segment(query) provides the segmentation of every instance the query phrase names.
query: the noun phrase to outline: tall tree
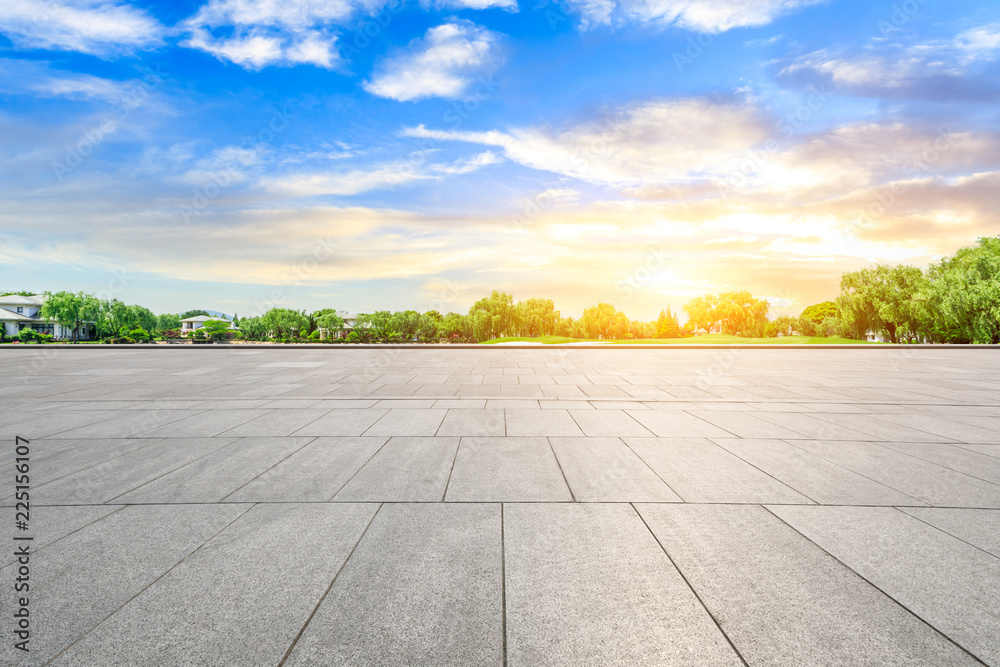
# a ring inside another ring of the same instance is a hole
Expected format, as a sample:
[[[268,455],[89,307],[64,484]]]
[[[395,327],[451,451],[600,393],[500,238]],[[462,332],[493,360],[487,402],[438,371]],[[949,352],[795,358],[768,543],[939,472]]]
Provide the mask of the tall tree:
[[[704,329],[706,333],[711,333],[712,328],[719,322],[720,318],[717,311],[718,301],[718,297],[714,295],[707,295],[700,297],[696,297],[683,306],[683,310],[688,314],[689,321],[694,325],[695,329]]]
[[[84,321],[83,316],[86,296],[83,292],[75,293],[66,291],[54,292],[44,292],[45,298],[40,312],[41,316],[47,320],[56,322],[65,328],[72,329],[72,341],[77,342],[77,333],[79,328]]]
[[[749,291],[738,291],[719,294],[715,313],[721,322],[724,332],[731,335],[742,335],[762,333],[766,325],[769,302],[753,297]]]
[[[904,265],[878,265],[843,274],[841,282],[841,293],[837,300],[838,310],[847,327],[857,335],[863,326],[888,336],[892,343],[897,343],[901,332],[911,336],[919,327],[920,310],[916,298],[924,286],[924,278],[920,268]]]
[[[1000,237],[981,237],[975,246],[960,249],[955,255],[930,266],[927,273],[927,282],[920,296],[920,312],[927,332],[939,342],[1000,343]]]
[[[672,313],[669,304],[666,310],[661,310],[658,318],[655,324],[655,338],[676,338],[680,337],[680,326],[676,314]]]

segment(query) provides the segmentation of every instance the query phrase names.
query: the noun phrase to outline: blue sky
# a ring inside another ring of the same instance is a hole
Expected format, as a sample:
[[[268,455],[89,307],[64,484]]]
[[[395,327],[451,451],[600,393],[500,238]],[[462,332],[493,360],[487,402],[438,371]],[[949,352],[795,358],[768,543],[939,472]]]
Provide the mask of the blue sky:
[[[996,214],[1000,179],[1000,6],[990,2],[750,0],[552,0],[303,1],[217,0],[163,3],[8,0],[0,7],[0,289],[93,291],[164,312],[198,307],[250,314],[274,305],[366,311],[378,308],[461,311],[495,287],[522,297],[549,296],[566,315],[603,300],[640,319],[704,293],[748,288],[783,314],[836,295],[840,272],[875,262],[926,263],[1000,230]]]

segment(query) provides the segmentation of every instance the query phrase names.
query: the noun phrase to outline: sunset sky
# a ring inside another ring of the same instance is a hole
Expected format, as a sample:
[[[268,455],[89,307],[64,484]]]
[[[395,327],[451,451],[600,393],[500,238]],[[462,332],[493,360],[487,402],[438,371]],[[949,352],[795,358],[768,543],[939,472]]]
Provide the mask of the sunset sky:
[[[772,313],[798,314],[804,306],[836,296],[841,272],[876,262],[926,264],[1000,228],[1000,3],[920,0],[422,0],[391,5],[379,0],[216,0],[185,2],[3,0],[0,11],[0,289],[96,291],[161,312],[203,308],[248,315],[275,305],[298,308],[455,310],[461,312],[492,289],[553,299],[565,316],[607,300],[635,318],[653,319],[661,308],[704,293],[746,289],[773,302]]]

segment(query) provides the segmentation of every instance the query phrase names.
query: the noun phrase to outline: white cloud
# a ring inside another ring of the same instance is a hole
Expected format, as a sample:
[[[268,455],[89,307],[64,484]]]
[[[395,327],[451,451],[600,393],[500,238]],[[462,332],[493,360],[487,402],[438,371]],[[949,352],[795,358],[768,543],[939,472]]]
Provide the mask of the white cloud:
[[[448,165],[431,165],[430,169],[436,172],[449,175],[454,175],[470,173],[476,171],[482,167],[503,162],[503,158],[490,151],[486,151],[467,159],[458,160],[452,164]]]
[[[197,13],[183,23],[191,35],[184,45],[201,50],[249,69],[258,69],[271,65],[311,64],[328,69],[336,67],[340,59],[336,48],[338,39],[328,31],[334,26],[341,24],[359,10],[373,9],[382,3],[369,0],[354,1],[350,0],[210,0]],[[213,35],[212,29],[233,28],[223,36]]]
[[[864,51],[851,53],[822,49],[807,54],[784,66],[779,74],[784,76],[815,75],[826,79],[843,90],[868,94],[888,93],[921,95],[931,97],[994,97],[997,88],[991,76],[980,82],[975,81],[978,65],[995,60],[1000,54],[1000,24],[989,24],[965,31],[950,39],[938,39],[906,44],[896,42],[886,43],[876,40]]]
[[[300,173],[262,179],[260,184],[264,189],[283,196],[304,197],[328,195],[349,196],[375,190],[389,189],[423,180],[439,179],[443,177],[470,173],[488,165],[500,163],[504,160],[489,150],[466,159],[460,159],[450,163],[424,163],[425,154],[413,154],[410,159],[372,165],[365,168],[334,172]]]
[[[619,27],[634,24],[674,25],[691,30],[708,33],[717,33],[740,27],[754,27],[768,24],[779,16],[824,0],[619,0],[567,0],[572,11],[580,15],[582,27],[587,28],[596,25],[612,25]]]
[[[467,21],[456,20],[428,30],[424,37],[413,41],[403,51],[379,64],[373,77],[364,84],[365,89],[376,95],[400,101],[411,101],[431,97],[457,98],[464,94],[476,77],[492,73],[501,62],[500,47],[500,35]]]
[[[768,138],[769,128],[755,108],[731,102],[717,102],[701,99],[651,102],[621,111],[616,115],[558,132],[543,128],[523,128],[509,131],[469,132],[440,131],[421,126],[404,131],[410,136],[475,143],[500,147],[508,159],[532,168],[549,171],[593,182],[615,185],[650,185],[701,178],[708,172],[717,172],[725,161]]]
[[[0,4],[0,32],[9,37],[17,48],[77,51],[102,56],[109,56],[159,44],[164,27],[144,11],[126,3],[113,0],[66,0],[59,2],[40,0],[3,0]]]
[[[514,12],[518,12],[518,5],[517,0],[435,0],[434,5],[439,8],[460,9],[469,9],[482,10],[492,8],[499,8]],[[430,3],[424,1],[423,5],[429,5]]]
[[[431,177],[419,169],[419,165],[406,161],[379,164],[369,169],[359,169],[336,173],[297,174],[264,179],[260,184],[266,189],[283,195],[295,197],[304,197],[324,195],[335,195],[348,196],[374,190],[391,188]]]
[[[975,59],[979,58],[988,59],[994,59],[1000,52],[1000,23],[994,23],[968,30],[956,36],[952,43],[954,47],[966,53],[968,57]]]
[[[64,97],[77,100],[97,99],[114,102],[122,99],[127,95],[129,83],[104,79],[90,75],[51,69],[47,62],[0,58],[0,89],[17,93],[27,93],[44,97]]]

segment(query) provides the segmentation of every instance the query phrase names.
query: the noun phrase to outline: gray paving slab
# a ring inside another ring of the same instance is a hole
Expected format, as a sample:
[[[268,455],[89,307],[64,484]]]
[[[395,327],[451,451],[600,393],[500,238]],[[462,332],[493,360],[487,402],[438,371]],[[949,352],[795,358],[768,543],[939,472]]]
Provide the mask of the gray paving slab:
[[[912,414],[883,414],[875,415],[876,418],[890,423],[916,429],[964,443],[996,444],[1000,438],[1000,431],[980,427],[943,417],[925,414],[914,413]]]
[[[371,458],[389,439],[385,437],[319,437],[246,484],[223,498],[227,502],[322,502],[330,500]]]
[[[707,439],[695,438],[624,438],[625,443],[685,502],[734,503],[812,503],[812,500]]]
[[[276,504],[255,506],[62,654],[53,664],[86,667],[101,664],[138,665],[190,664],[275,665],[279,663],[362,535],[379,506],[359,504],[319,505]],[[193,622],[192,613],[205,622]]]
[[[662,479],[619,438],[549,438],[576,502],[681,502],[680,497],[670,489]]]
[[[713,442],[819,504],[852,505],[921,505],[921,501],[783,441],[764,439],[721,439],[713,438]]]
[[[568,411],[556,409],[542,410],[530,409],[526,410],[516,409],[506,409],[506,435],[511,436],[582,436],[583,432],[570,415]]]
[[[733,434],[693,415],[680,411],[667,411],[653,410],[649,411],[637,410],[628,410],[626,412],[655,435],[659,437],[681,438],[698,437],[732,437]]]
[[[506,431],[504,411],[500,409],[449,409],[437,431],[437,435],[442,436],[504,436]]]
[[[631,506],[625,504],[509,504],[504,506],[504,542],[506,578],[507,664],[513,667],[543,665],[739,665],[741,661]]]
[[[365,408],[335,408],[323,416],[311,422],[292,434],[296,436],[360,436],[383,416],[387,413],[389,409]]]
[[[10,421],[0,426],[0,436],[4,441],[13,440],[17,435],[32,441],[36,439],[49,437],[55,434],[110,420],[118,416],[118,412],[105,409],[98,411],[80,411],[73,409],[47,414],[43,420],[36,416],[25,417],[19,420]],[[12,406],[10,414],[16,414]]]
[[[255,409],[243,410],[215,409],[202,412],[140,433],[141,437],[209,437],[222,434],[241,424],[248,422],[258,417],[270,414],[270,410]]]
[[[688,413],[712,424],[739,438],[802,438],[802,434],[740,411],[696,410],[690,410]]]
[[[122,508],[120,505],[110,506],[99,506],[53,507],[31,506],[31,530],[21,535],[31,535],[31,552],[36,552]],[[15,519],[15,511],[13,507],[0,509],[0,520],[4,526],[13,526]],[[16,561],[12,550],[0,559],[0,566],[8,565]]]
[[[862,432],[832,423],[815,417],[810,414],[796,413],[759,412],[756,416],[761,419],[802,434],[797,438],[806,439],[842,439],[865,440],[880,439]]]
[[[368,429],[363,434],[370,436],[434,436],[448,411],[437,409],[424,409],[392,408]]]
[[[340,665],[429,666],[503,665],[503,569],[501,513],[499,504],[395,504],[383,506],[292,651],[284,665]]]
[[[217,502],[255,478],[311,442],[312,437],[288,438],[241,438],[166,474],[115,498],[116,502],[131,503],[206,503]]]
[[[192,416],[192,411],[184,410],[158,409],[143,409],[124,412],[112,418],[55,433],[47,437],[55,439],[74,439],[99,438],[106,439],[134,437],[161,426]]]
[[[810,415],[818,419],[859,432],[866,434],[877,440],[893,442],[952,442],[948,438],[898,424],[888,423],[883,420],[868,415],[854,414],[819,413]]]
[[[653,437],[653,433],[623,410],[586,410],[572,409],[568,412],[586,436],[599,437],[621,437],[626,436]]]
[[[793,440],[789,443],[928,504],[937,506],[1000,508],[1000,486],[943,467],[887,448],[876,443],[862,442]]]
[[[53,440],[31,442],[31,484],[36,487],[78,471],[124,455],[156,443],[156,439],[137,439],[84,440],[70,441]],[[10,463],[0,469],[4,472],[0,480],[0,493],[5,497],[13,493],[14,471],[13,457]],[[10,447],[12,453],[15,447]]]
[[[36,503],[53,505],[62,504],[105,503],[188,464],[234,442],[235,438],[169,438],[150,441],[147,446],[36,487],[31,495]]]
[[[898,510],[890,508],[802,507],[773,507],[772,511],[794,528],[922,619],[987,664],[1000,664],[1000,645],[997,641],[997,621],[1000,617],[1000,559],[945,533]]]
[[[963,449],[995,457],[1000,457],[1000,444],[994,445],[970,444],[960,444],[959,446]]]
[[[0,646],[0,663],[8,665],[42,665],[110,615],[247,510],[247,506],[192,506],[179,507],[128,507],[80,530],[41,551],[31,559],[31,613],[33,617],[31,650],[27,656],[13,648],[13,642],[5,641]],[[0,596],[0,612],[5,619],[13,617],[13,595]],[[11,565],[0,570],[3,581],[13,581]]]
[[[540,501],[572,501],[572,496],[548,439],[537,437],[462,437],[448,484],[445,500],[465,502]]]
[[[371,502],[438,502],[443,499],[450,474],[454,463],[459,441],[458,437],[394,437],[389,440],[332,499],[336,501]]]
[[[979,663],[949,640],[760,506],[743,506],[642,504],[636,508],[749,665],[793,665],[973,665]]]
[[[900,509],[910,515],[995,556],[1000,557],[1000,510],[957,509],[945,508],[918,508],[906,507]]]
[[[255,418],[243,422],[219,434],[226,436],[243,437],[252,436],[262,437],[269,436],[286,436],[294,433],[327,414],[332,409],[325,407],[315,407],[311,408],[287,408],[271,410]]]
[[[958,446],[939,444],[890,442],[881,444],[885,447],[977,478],[1000,485],[1000,459]]]

